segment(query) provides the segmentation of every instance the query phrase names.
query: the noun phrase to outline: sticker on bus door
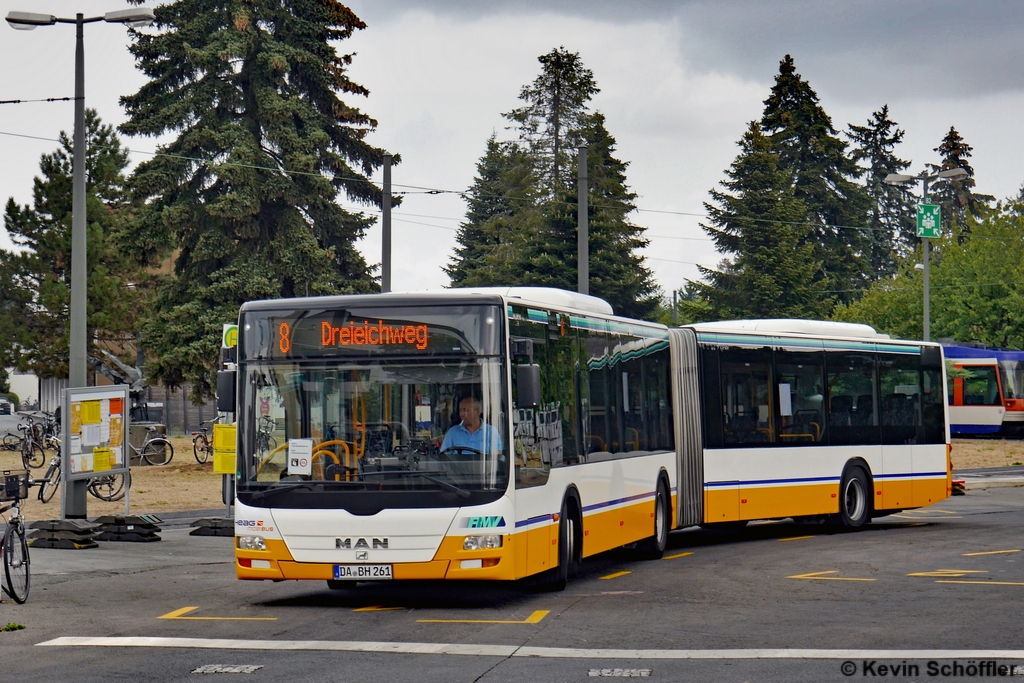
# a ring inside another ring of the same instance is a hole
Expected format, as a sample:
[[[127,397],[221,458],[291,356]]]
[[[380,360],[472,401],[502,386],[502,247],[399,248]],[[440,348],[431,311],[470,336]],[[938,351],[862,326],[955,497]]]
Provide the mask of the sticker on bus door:
[[[313,439],[288,439],[288,475],[311,475],[313,442]]]

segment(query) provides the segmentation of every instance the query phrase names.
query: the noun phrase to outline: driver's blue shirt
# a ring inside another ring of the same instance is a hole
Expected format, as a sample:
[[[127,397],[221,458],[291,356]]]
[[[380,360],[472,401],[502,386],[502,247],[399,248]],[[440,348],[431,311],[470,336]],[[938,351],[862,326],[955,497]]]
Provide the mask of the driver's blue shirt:
[[[448,449],[461,447],[470,448],[483,453],[499,453],[502,449],[502,443],[500,435],[497,430],[487,423],[482,423],[480,428],[471,434],[464,424],[460,422],[448,430],[441,446],[442,452]]]

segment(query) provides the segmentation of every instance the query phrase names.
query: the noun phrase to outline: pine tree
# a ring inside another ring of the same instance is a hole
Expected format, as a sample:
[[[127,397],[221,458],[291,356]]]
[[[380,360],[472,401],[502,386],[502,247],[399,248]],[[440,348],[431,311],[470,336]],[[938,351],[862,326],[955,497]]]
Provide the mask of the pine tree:
[[[10,197],[6,205],[4,219],[6,229],[19,250],[0,254],[0,366],[13,366],[43,378],[68,377],[71,248],[72,184],[74,148],[72,140],[63,131],[59,136],[59,149],[40,158],[41,176],[33,180],[33,204],[20,206]],[[94,109],[85,110],[87,242],[88,355],[95,355],[97,345],[124,344],[133,339],[138,320],[139,273],[120,256],[115,243],[128,210],[123,175],[129,157],[111,126],[103,124]]]
[[[866,220],[868,204],[863,188],[854,181],[862,172],[846,152],[847,144],[839,138],[830,118],[820,105],[816,92],[796,72],[792,57],[787,54],[780,64],[780,70],[765,106],[760,128],[769,136],[783,168],[793,172],[794,196],[803,202],[813,229],[807,238],[815,244],[815,258],[822,266],[815,279],[828,281],[830,290],[838,290],[839,300],[849,300],[872,276],[865,256],[867,241],[861,229]]]
[[[968,161],[972,154],[973,148],[965,142],[960,134],[952,126],[935,151],[939,153],[942,160],[940,164],[928,164],[931,174],[960,167],[968,172],[968,177],[961,179],[952,179],[938,178],[932,182],[929,195],[929,202],[940,205],[943,225],[951,228],[955,225],[960,235],[969,231],[967,215],[979,219],[989,202],[996,201],[994,196],[975,193],[974,171]]]
[[[741,152],[726,173],[728,179],[722,184],[726,191],[711,190],[712,203],[704,204],[711,223],[702,227],[714,241],[719,252],[729,255],[716,270],[700,267],[704,282],[691,282],[688,288],[695,295],[681,303],[681,308],[692,320],[711,320],[737,318],[822,318],[832,305],[824,280],[813,279],[820,266],[815,257],[816,245],[807,238],[814,226],[807,223],[804,202],[795,197],[792,174],[774,151],[771,141],[755,121],[750,123],[739,144]]]
[[[367,176],[382,164],[384,152],[364,141],[377,122],[337,96],[364,96],[368,90],[350,80],[347,71],[353,55],[336,53],[336,44],[366,26],[353,12],[335,0],[296,0],[286,3],[255,0],[239,3],[210,0],[177,0],[156,8],[156,34],[138,34],[131,49],[141,70],[151,79],[138,93],[122,99],[130,119],[121,128],[130,135],[175,135],[159,156],[140,165],[131,179],[134,192],[148,201],[135,226],[131,242],[140,260],[154,262],[174,248],[174,274],[159,294],[146,345],[155,355],[149,368],[169,386],[192,381],[194,399],[211,393],[211,371],[217,362],[221,324],[236,319],[239,304],[251,299],[375,291],[377,285],[355,245],[373,219],[341,209],[335,198],[341,192],[354,201],[379,207],[382,196]]]
[[[581,145],[581,134],[588,111],[588,101],[599,92],[592,71],[584,67],[578,53],[570,53],[562,46],[538,58],[543,70],[532,84],[522,88],[519,97],[526,105],[503,115],[518,128],[521,140],[528,145],[536,161],[538,175],[552,196],[561,191],[569,179],[564,178],[563,170],[571,163],[572,149]]]
[[[493,134],[488,140],[485,155],[477,162],[477,175],[472,186],[465,195],[468,206],[465,221],[460,225],[456,238],[458,245],[449,265],[444,268],[451,280],[452,286],[487,286],[500,284],[504,275],[502,263],[507,260],[514,261],[515,246],[509,236],[516,232],[509,229],[511,224],[523,218],[522,213],[532,208],[536,202],[535,178],[532,174],[532,158],[514,142],[499,142]]]
[[[588,218],[590,293],[609,302],[618,315],[649,320],[658,306],[658,291],[651,272],[636,251],[647,246],[648,242],[643,236],[644,228],[632,224],[627,217],[635,208],[636,194],[629,190],[626,183],[627,164],[614,156],[616,142],[606,129],[604,115],[595,113],[583,121],[580,139],[588,148],[587,164],[588,184]],[[563,190],[540,207],[542,227],[533,231],[521,245],[518,257],[519,284],[553,287],[576,290],[578,262],[578,194],[575,187]],[[574,165],[578,163],[578,153],[575,158],[570,157]]]
[[[901,143],[905,132],[890,119],[888,105],[884,105],[881,109],[873,113],[864,126],[849,125],[849,137],[855,145],[850,155],[853,162],[866,164],[865,188],[870,201],[866,235],[870,245],[868,259],[874,277],[892,277],[896,273],[898,260],[913,252],[917,245],[915,200],[906,187],[885,184],[886,175],[903,172],[911,163],[897,157],[894,151],[896,146]]]

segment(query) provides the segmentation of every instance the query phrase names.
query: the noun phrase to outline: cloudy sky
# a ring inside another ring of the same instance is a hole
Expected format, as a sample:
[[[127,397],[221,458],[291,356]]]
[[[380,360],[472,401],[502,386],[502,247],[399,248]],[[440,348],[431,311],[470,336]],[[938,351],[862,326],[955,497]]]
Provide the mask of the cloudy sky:
[[[592,105],[604,113],[622,159],[630,163],[628,180],[639,196],[633,220],[649,229],[648,263],[666,292],[697,276],[695,264],[714,265],[720,259],[698,226],[708,191],[721,180],[747,122],[760,116],[782,56],[792,53],[799,73],[808,79],[837,128],[862,123],[884,103],[907,134],[898,154],[913,161],[913,173],[938,159],[932,150],[953,125],[974,148],[973,163],[979,190],[1001,198],[1016,194],[1024,180],[1024,141],[1019,120],[1024,109],[1024,3],[1014,0],[969,3],[947,0],[780,1],[730,0],[687,1],[541,0],[352,0],[351,6],[369,27],[339,48],[356,53],[350,75],[372,92],[356,104],[380,122],[371,142],[403,156],[392,177],[397,189],[431,188],[458,191],[468,188],[488,136],[511,137],[501,114],[517,106],[519,89],[538,74],[537,57],[560,45],[579,53],[601,88]],[[394,217],[394,290],[444,286],[449,281],[441,269],[453,251],[455,230],[466,209],[458,194],[409,194]],[[0,25],[0,101],[73,96],[74,27],[61,25],[23,32]],[[28,203],[40,155],[53,150],[58,132],[73,129],[73,106],[71,102],[0,104],[0,199]],[[86,102],[113,125],[125,120],[117,97],[134,91],[144,82],[126,48],[126,29],[98,22],[85,28]],[[0,0],[2,11],[27,10],[71,17],[79,10],[97,15],[127,6],[114,0]],[[380,261],[380,227],[371,230],[360,247],[370,262]],[[127,139],[135,164],[156,149],[159,140]],[[11,243],[0,229],[0,249]]]

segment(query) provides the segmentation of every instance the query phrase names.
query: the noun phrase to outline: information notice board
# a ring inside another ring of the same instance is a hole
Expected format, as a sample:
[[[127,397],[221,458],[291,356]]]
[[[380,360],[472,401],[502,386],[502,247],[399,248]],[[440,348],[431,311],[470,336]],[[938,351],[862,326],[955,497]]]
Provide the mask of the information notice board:
[[[65,482],[108,476],[122,475],[128,478],[130,457],[129,434],[129,387],[125,385],[73,388],[64,390],[62,400],[62,475]],[[129,487],[125,485],[125,503],[126,515],[129,509]],[[71,487],[65,486],[65,492]]]

